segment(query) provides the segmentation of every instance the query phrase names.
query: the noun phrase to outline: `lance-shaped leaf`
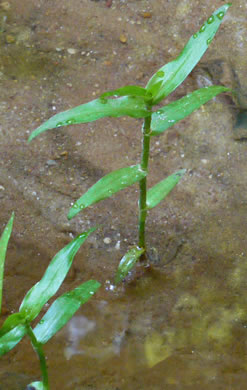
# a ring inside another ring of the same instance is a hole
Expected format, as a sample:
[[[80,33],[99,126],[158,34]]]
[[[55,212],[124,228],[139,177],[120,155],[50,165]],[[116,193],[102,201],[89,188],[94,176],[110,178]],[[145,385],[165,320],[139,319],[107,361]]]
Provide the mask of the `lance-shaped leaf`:
[[[14,213],[13,212],[4,230],[0,239],[0,312],[1,314],[2,299],[3,279],[4,270],[4,266],[7,248],[9,240],[12,230],[14,217]]]
[[[20,312],[24,314],[25,318],[30,322],[38,315],[45,303],[56,293],[66,276],[72,264],[75,255],[79,249],[82,244],[86,239],[96,228],[89,229],[90,230],[79,235],[66,246],[55,255],[45,272],[45,273],[41,280],[30,289],[24,298],[20,307]]]
[[[72,218],[82,210],[87,207],[96,203],[102,200],[111,197],[115,193],[127,187],[144,178],[147,173],[141,169],[140,165],[134,165],[136,166],[125,167],[114,171],[108,174],[102,178],[97,182],[80,198],[76,201],[70,210],[68,214],[68,219]]]
[[[2,335],[0,338],[0,356],[2,356],[8,352],[13,348],[14,348],[17,343],[25,336],[26,332],[26,327],[25,325],[20,323],[10,330]]]
[[[160,68],[152,77],[149,81],[146,87],[148,91],[152,93],[153,97],[153,104],[159,103],[163,98],[167,96],[179,86],[185,79],[199,61],[207,49],[218,29],[226,12],[231,5],[231,3],[227,3],[215,11],[201,27],[199,31],[192,36],[182,51],[176,59]]]
[[[117,284],[126,277],[128,273],[135,265],[137,261],[140,257],[145,251],[143,248],[140,248],[136,246],[136,247],[131,248],[124,256],[121,260],[119,264],[117,272],[115,278],[115,284]]]
[[[182,98],[171,103],[163,107],[157,111],[153,113],[152,117],[151,126],[152,131],[151,134],[153,136],[161,134],[164,131],[189,115],[194,111],[220,93],[229,91],[229,89],[225,87],[221,86],[212,86],[208,87],[202,88],[191,93]]]
[[[148,94],[147,90],[145,88],[138,86],[128,85],[130,86],[125,86],[114,90],[108,91],[104,93],[99,97],[102,98],[113,96],[137,96],[146,97]],[[148,96],[152,96],[151,94]]]
[[[73,124],[88,123],[104,117],[115,117],[128,116],[136,118],[143,118],[150,115],[150,111],[146,107],[143,97],[133,96],[127,96],[114,99],[100,98],[81,105],[57,114],[52,117],[32,132],[28,140],[29,142],[38,135],[47,130]]]
[[[185,173],[187,169],[182,169],[173,174],[169,176],[165,179],[158,183],[148,190],[147,195],[146,203],[147,205],[147,209],[150,209],[154,207],[160,203],[172,190],[176,185]]]
[[[44,386],[43,382],[38,381],[34,381],[36,382],[33,382],[27,386],[27,390],[34,390],[32,389],[39,390],[46,390],[48,389]]]
[[[86,303],[98,289],[100,287],[100,283],[94,280],[89,280],[73,290],[64,294],[57,299],[51,306],[34,330],[34,333],[37,339],[40,343],[44,344],[66,324],[72,317],[82,304]]]

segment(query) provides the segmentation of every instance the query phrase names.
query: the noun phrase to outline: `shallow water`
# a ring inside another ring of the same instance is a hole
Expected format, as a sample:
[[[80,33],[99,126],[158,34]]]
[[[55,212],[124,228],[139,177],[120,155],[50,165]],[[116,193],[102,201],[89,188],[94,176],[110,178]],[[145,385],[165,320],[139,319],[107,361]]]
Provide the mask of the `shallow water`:
[[[2,231],[13,209],[16,215],[6,263],[2,319],[17,309],[26,292],[41,276],[54,254],[80,232],[99,223],[99,228],[83,245],[60,292],[64,292],[91,278],[99,280],[103,285],[93,299],[79,310],[74,318],[45,347],[52,390],[146,390],[245,389],[247,376],[246,343],[247,316],[245,295],[247,272],[246,258],[247,248],[245,227],[247,223],[246,148],[244,129],[233,130],[239,107],[246,108],[246,37],[247,22],[242,16],[247,6],[242,0],[236,1],[205,57],[173,97],[179,98],[197,88],[214,83],[237,89],[239,99],[219,96],[163,135],[152,140],[149,185],[153,185],[167,175],[182,168],[187,168],[188,172],[167,200],[149,213],[147,229],[150,266],[139,265],[123,284],[117,287],[112,284],[117,264],[129,247],[137,242],[137,186],[132,187],[86,210],[69,223],[65,218],[70,206],[90,185],[113,169],[136,164],[140,156],[141,121],[126,118],[101,120],[88,125],[68,127],[48,132],[28,145],[27,138],[31,130],[55,113],[95,98],[105,91],[127,84],[145,85],[152,73],[164,63],[174,58],[191,35],[221,2],[208,1],[192,4],[187,1],[116,1],[110,2],[82,0],[62,1],[14,0],[0,3],[0,86],[1,90],[0,159],[0,218]],[[0,390],[18,390],[40,376],[37,358],[26,339],[0,361]]]

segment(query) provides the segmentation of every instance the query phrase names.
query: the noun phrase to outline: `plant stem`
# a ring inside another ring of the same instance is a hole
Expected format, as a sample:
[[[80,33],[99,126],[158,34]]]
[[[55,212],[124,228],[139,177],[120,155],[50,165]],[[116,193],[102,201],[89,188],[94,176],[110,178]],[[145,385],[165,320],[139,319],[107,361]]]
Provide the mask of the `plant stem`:
[[[145,176],[139,183],[140,194],[139,197],[139,247],[146,249],[145,236],[145,228],[147,212],[146,204],[147,186],[147,179]],[[141,163],[141,169],[146,172],[148,172],[149,148],[150,150],[150,133],[151,115],[150,117],[145,118],[143,128],[142,154]]]
[[[42,379],[43,385],[45,390],[49,390],[48,372],[47,368],[45,355],[43,349],[42,344],[38,342],[37,338],[36,338],[34,333],[29,323],[26,323],[27,334],[29,337],[31,341],[33,347],[39,358],[41,371],[42,373]]]

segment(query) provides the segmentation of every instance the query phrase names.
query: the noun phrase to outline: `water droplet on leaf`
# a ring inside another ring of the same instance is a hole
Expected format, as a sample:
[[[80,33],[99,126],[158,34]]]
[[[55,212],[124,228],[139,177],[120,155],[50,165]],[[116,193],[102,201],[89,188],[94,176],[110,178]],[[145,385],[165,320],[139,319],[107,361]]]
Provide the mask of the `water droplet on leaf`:
[[[224,16],[224,12],[222,11],[217,14],[218,19],[222,20]]]
[[[42,324],[46,321],[43,319],[39,321],[39,324]]]
[[[204,32],[206,28],[205,24],[203,24],[200,29],[199,31],[200,33]]]
[[[58,122],[56,125],[56,127],[60,127],[63,126],[63,122]]]
[[[195,39],[198,37],[198,33],[195,33],[193,36],[194,40]]]
[[[156,75],[156,76],[161,78],[164,77],[165,73],[162,71],[158,71]]]
[[[66,121],[66,125],[67,123],[68,125],[76,123],[76,120],[73,118],[69,119]]]
[[[105,98],[100,98],[100,103],[102,104],[106,104],[107,103],[107,99]]]
[[[207,41],[207,45],[208,45],[212,42],[212,38],[208,38]]]
[[[207,21],[208,24],[211,24],[214,20],[214,16],[213,15],[209,17]]]

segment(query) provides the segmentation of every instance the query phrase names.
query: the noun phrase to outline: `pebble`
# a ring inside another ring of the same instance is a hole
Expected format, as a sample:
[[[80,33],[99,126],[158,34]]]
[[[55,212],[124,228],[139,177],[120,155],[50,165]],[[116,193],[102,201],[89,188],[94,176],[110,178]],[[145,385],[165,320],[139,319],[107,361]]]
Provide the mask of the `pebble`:
[[[122,34],[121,34],[119,38],[120,42],[124,44],[127,42],[127,38],[126,35]]]
[[[73,55],[77,53],[77,49],[72,48],[68,48],[67,51],[69,54]]]
[[[120,246],[121,242],[119,241],[118,240],[115,246],[115,248],[116,250],[120,250]]]
[[[143,12],[139,15],[142,15],[140,16],[146,19],[151,18],[152,18],[152,16],[151,12]]]
[[[54,160],[47,160],[46,165],[51,166],[57,165],[56,161]]]
[[[105,237],[103,240],[104,243],[108,245],[110,244],[112,240],[111,239],[110,237]]]
[[[206,159],[201,159],[201,161],[203,164],[207,164],[208,162],[208,160]]]

